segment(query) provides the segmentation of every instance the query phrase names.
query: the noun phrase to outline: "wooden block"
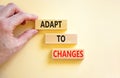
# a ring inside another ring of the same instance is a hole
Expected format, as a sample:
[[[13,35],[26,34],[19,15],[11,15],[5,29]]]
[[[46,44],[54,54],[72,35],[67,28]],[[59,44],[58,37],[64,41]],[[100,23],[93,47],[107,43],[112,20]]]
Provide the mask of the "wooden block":
[[[67,28],[67,21],[65,20],[48,20],[42,19],[44,20],[36,20],[35,23],[35,29],[42,30],[66,30]]]
[[[48,44],[77,44],[77,35],[75,34],[46,34],[45,37],[45,43]]]
[[[55,59],[83,59],[84,57],[84,51],[81,49],[67,49],[69,48],[65,49],[67,48],[61,48],[63,49],[56,48],[58,49],[53,49],[52,52],[52,58]]]

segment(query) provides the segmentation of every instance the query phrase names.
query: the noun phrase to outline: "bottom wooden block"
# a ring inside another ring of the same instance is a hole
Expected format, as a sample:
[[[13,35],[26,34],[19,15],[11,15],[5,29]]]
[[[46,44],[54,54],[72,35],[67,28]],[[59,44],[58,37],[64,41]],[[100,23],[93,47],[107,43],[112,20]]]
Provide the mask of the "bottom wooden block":
[[[55,59],[83,59],[84,57],[84,51],[81,49],[70,49],[66,48],[68,49],[64,48],[65,49],[61,48],[63,49],[57,48],[59,49],[53,49],[52,52],[52,58]]]

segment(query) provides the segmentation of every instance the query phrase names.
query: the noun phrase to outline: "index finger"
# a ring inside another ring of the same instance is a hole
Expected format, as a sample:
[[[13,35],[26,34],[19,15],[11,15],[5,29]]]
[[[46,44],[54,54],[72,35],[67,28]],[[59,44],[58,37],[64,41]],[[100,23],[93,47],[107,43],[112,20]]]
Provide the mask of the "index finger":
[[[9,23],[9,27],[13,28],[12,29],[12,30],[17,26],[19,25],[25,21],[33,21],[37,19],[38,17],[36,15],[24,13],[22,12],[20,12],[16,14],[15,15],[10,17],[11,18],[8,18]]]

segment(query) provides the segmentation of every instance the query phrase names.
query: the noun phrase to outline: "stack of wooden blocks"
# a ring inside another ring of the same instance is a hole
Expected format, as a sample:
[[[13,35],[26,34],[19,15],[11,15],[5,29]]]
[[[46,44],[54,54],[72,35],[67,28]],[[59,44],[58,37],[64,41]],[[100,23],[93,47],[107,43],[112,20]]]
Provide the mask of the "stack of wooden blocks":
[[[77,43],[77,34],[69,34],[53,33],[46,33],[45,36],[45,44],[53,45],[54,44],[71,45],[69,44],[73,45],[76,45]],[[64,48],[56,48],[52,50],[52,58],[55,59],[83,59],[84,57],[84,51],[82,49],[78,49]],[[43,19],[45,20],[36,20],[35,23],[35,29],[40,30],[48,30],[52,31],[56,30],[60,31],[67,30],[67,20],[47,20]]]

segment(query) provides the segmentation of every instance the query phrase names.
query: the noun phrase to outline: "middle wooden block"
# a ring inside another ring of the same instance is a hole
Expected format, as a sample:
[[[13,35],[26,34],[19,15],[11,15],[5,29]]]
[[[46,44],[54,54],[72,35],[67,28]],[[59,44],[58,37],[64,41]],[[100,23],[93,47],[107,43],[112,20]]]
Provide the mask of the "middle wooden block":
[[[45,44],[77,44],[77,35],[75,34],[45,34]]]

